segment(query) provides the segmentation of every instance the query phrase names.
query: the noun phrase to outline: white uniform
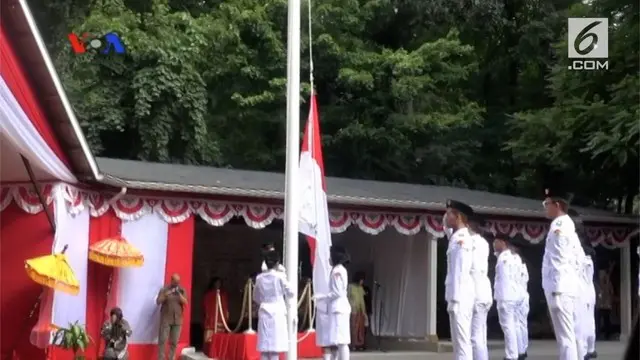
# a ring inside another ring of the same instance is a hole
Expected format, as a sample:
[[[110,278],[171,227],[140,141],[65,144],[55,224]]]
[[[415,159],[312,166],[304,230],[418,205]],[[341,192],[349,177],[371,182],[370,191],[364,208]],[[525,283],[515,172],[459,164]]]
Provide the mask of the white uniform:
[[[474,360],[488,360],[487,331],[487,314],[492,305],[493,300],[491,283],[488,274],[488,268],[490,251],[490,247],[487,241],[479,234],[473,234],[473,258],[471,271],[473,276],[475,295],[475,301],[472,318],[471,329],[471,338]]]
[[[348,277],[346,268],[340,264],[332,268],[329,283],[328,305],[329,311],[329,341],[332,346],[341,345],[346,345],[350,344],[350,323],[351,307],[348,298]]]
[[[295,295],[292,291],[286,279],[286,275],[278,270],[273,269],[259,274],[256,278],[255,289],[253,294],[254,300],[259,305],[258,336],[257,350],[262,354],[263,359],[278,359],[278,354],[264,354],[267,353],[277,353],[287,351],[288,347],[287,310],[285,300],[291,298]]]
[[[286,270],[284,266],[280,264],[279,264],[274,268],[278,271],[282,271],[280,272],[286,273]],[[268,269],[265,262],[263,260],[261,267],[261,271],[264,272],[268,271]]]
[[[462,228],[457,230],[452,234],[448,244],[447,255],[447,272],[445,280],[445,298],[449,315],[451,334],[455,360],[473,360],[471,338],[471,324],[475,300],[475,296],[469,296],[469,289],[474,289],[474,284],[473,277],[471,273],[473,260],[473,240],[467,228]]]
[[[521,301],[520,279],[521,275],[521,271],[520,260],[517,255],[509,250],[504,250],[499,254],[497,259],[494,283],[494,296],[497,303],[499,322],[503,331],[505,342],[505,359],[514,360],[518,359],[518,324],[517,320],[518,308]]]
[[[585,356],[579,357],[578,347],[578,341],[583,342],[576,335],[575,316],[576,297],[579,290],[580,277],[575,266],[579,257],[583,254],[579,239],[576,233],[574,223],[568,215],[562,215],[553,220],[546,238],[545,247],[542,264],[542,284],[549,310],[559,350],[559,360],[582,360]]]
[[[316,298],[316,324],[315,328],[316,334],[316,345],[320,347],[328,347],[333,345],[331,342],[331,328],[330,318],[329,303],[328,299]]]
[[[586,346],[586,353],[591,353],[595,352],[595,343],[596,339],[595,328],[595,308],[596,296],[595,287],[593,282],[594,272],[594,267],[592,258],[586,254],[582,263],[582,270],[581,277],[583,289],[581,294],[582,302],[582,309],[584,312],[580,318],[580,322],[581,332],[584,338],[584,346]]]
[[[527,266],[520,256],[518,256],[520,268],[520,281],[519,285],[520,297],[521,299],[518,305],[517,321],[518,325],[518,351],[519,355],[523,355],[527,353],[528,345],[528,317],[530,309],[530,299],[528,289],[529,276]]]

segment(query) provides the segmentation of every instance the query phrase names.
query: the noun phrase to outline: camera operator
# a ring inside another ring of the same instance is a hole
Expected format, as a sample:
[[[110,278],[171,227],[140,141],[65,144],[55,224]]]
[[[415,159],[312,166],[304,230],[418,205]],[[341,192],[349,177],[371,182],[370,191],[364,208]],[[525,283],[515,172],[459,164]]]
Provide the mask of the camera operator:
[[[105,322],[101,331],[101,335],[105,341],[105,348],[103,358],[105,360],[128,360],[127,343],[127,339],[132,333],[131,329],[127,321],[123,319],[123,314],[121,308],[115,307],[110,310],[110,319]]]
[[[175,355],[177,346],[180,336],[183,318],[183,311],[188,302],[186,290],[180,286],[180,275],[173,273],[170,284],[164,287],[160,290],[156,299],[156,303],[160,306],[160,323],[158,345],[158,360],[165,360],[165,347],[168,339],[169,343],[169,360],[175,360]]]

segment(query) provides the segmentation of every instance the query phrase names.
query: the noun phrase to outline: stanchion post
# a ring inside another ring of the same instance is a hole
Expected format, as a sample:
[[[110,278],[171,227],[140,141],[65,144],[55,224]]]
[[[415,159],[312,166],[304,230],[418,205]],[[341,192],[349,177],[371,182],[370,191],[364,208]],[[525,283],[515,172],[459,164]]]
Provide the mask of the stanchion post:
[[[247,298],[248,306],[248,329],[243,333],[248,334],[255,334],[255,332],[253,328],[252,327],[252,318],[253,312],[252,314],[253,306],[253,283],[251,279],[249,279],[247,283],[246,287],[248,287],[248,300]]]
[[[313,299],[312,289],[311,282],[312,281],[308,280],[307,285],[308,290],[307,295],[308,317],[308,332],[313,332],[314,330],[313,317],[312,310],[313,312],[313,307],[312,303]]]
[[[214,318],[214,334],[217,334],[218,330],[219,311],[220,299],[220,291],[218,288],[216,291],[216,302]]]

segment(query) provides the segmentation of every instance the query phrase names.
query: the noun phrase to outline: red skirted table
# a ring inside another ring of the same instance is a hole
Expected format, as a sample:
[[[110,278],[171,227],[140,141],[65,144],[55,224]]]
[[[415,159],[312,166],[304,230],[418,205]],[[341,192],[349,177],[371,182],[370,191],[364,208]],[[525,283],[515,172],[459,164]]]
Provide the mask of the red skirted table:
[[[214,335],[213,339],[213,343],[207,354],[210,357],[219,360],[259,360],[260,355],[256,348],[257,346],[257,334],[235,334],[219,333]],[[298,339],[305,338],[298,342],[298,358],[318,358],[322,357],[322,350],[316,346],[316,337],[315,331],[309,334],[305,333],[298,333]]]

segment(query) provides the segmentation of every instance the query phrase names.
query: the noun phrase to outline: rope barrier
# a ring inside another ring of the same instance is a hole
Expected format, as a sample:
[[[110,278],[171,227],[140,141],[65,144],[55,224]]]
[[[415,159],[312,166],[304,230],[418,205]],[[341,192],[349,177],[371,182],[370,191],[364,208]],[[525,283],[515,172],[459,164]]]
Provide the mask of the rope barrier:
[[[252,306],[253,301],[252,296],[254,285],[250,278],[245,285],[243,295],[241,313],[236,327],[232,329],[229,327],[222,305],[220,290],[216,290],[216,303],[214,319],[215,324],[214,333],[218,333],[218,319],[222,323],[223,327],[227,333],[237,333],[241,327],[243,323],[244,316],[247,315],[249,322],[249,328],[243,333],[250,334],[256,333],[252,326]],[[303,336],[297,339],[298,344],[303,341],[311,334],[315,332],[313,326],[316,315],[316,309],[313,304],[314,300],[312,294],[312,289],[311,282],[307,282],[298,301],[298,307],[305,305],[304,322],[308,321],[308,327]]]
[[[245,290],[243,294],[242,306],[241,310],[240,319],[239,319],[236,327],[232,330],[230,329],[223,313],[220,318],[224,328],[228,333],[235,333],[239,330],[242,325],[242,321],[244,318],[246,311],[247,300],[252,301],[248,297],[250,290],[246,291],[248,286],[249,288],[253,282],[249,279],[245,286]],[[217,333],[218,316],[223,312],[221,299],[220,294],[220,290],[216,290],[216,303],[217,301],[216,309],[215,318],[214,316],[215,326],[214,333]]]

